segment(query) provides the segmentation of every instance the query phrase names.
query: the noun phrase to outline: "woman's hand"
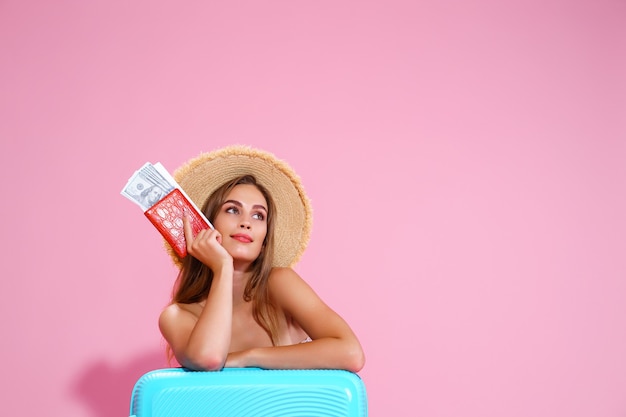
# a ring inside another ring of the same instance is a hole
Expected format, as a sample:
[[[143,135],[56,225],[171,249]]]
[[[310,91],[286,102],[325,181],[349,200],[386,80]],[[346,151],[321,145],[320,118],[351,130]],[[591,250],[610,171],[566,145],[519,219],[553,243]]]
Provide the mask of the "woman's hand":
[[[215,229],[203,229],[194,238],[191,226],[188,218],[185,214],[183,217],[184,232],[187,252],[211,269],[214,273],[218,271],[225,265],[232,265],[233,261],[232,257],[221,244],[222,240],[221,234]]]
[[[201,230],[194,239],[191,225],[187,217],[183,216],[184,232],[188,254],[193,256],[213,271],[211,286],[204,305],[199,315],[190,311],[184,304],[173,303],[164,309],[159,318],[159,329],[170,346],[177,360],[182,366],[190,369],[212,371],[222,369],[227,359],[231,340],[233,307],[233,258],[221,244],[221,235],[217,230],[211,229]]]
[[[232,352],[228,354],[224,367],[229,368],[240,368],[247,367],[246,356],[249,351],[240,351],[238,352]]]

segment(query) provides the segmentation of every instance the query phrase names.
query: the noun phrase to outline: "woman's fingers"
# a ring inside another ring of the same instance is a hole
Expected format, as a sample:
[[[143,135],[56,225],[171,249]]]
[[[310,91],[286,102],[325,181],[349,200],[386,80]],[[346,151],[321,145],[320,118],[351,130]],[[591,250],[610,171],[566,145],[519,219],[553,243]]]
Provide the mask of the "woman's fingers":
[[[183,216],[183,228],[186,245],[187,251],[190,252],[194,239],[191,225],[187,215],[185,213]]]
[[[215,229],[201,229],[194,238],[191,223],[187,216],[183,216],[183,226],[186,243],[187,253],[193,256],[210,268],[214,265],[230,257],[228,253],[222,246],[222,235]]]
[[[184,235],[186,243],[187,251],[193,254],[193,248],[198,246],[204,239],[207,234],[210,230],[204,229],[200,230],[196,236],[194,237],[191,223],[187,215],[183,215],[183,227]]]

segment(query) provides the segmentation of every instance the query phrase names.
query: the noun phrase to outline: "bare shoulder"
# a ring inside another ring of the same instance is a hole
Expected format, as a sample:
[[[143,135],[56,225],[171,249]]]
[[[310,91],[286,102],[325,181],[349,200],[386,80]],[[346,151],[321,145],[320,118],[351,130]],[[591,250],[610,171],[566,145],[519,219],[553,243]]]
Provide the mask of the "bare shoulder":
[[[278,285],[291,282],[289,281],[298,281],[302,281],[302,279],[292,268],[288,267],[273,267],[270,273],[269,280],[270,285]]]
[[[272,298],[285,309],[289,310],[323,303],[315,292],[299,274],[291,268],[285,267],[273,268],[269,278],[269,288]]]
[[[197,316],[194,312],[192,307],[188,305],[173,303],[164,308],[160,314],[159,319],[159,325],[163,331],[163,329],[171,326],[175,326],[183,323],[197,320]]]
[[[275,294],[289,293],[295,289],[299,288],[304,289],[311,289],[308,285],[296,271],[288,267],[274,267],[271,272],[268,280],[270,291]]]

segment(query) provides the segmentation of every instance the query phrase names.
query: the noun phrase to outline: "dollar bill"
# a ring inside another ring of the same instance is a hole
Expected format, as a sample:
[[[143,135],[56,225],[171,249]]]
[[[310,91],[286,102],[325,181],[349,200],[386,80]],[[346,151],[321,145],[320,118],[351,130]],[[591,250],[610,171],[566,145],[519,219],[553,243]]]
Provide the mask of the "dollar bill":
[[[160,163],[153,164],[149,162],[145,164],[131,176],[126,185],[122,190],[121,194],[141,207],[143,211],[147,210],[163,198],[177,186],[176,182]]]

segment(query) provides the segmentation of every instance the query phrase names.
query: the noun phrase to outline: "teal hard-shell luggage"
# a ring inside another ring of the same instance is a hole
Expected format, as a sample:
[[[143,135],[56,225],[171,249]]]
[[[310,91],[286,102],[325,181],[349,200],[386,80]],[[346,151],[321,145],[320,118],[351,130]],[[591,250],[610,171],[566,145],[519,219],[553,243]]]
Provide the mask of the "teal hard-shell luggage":
[[[278,417],[313,416],[332,417],[365,417],[368,413],[367,395],[363,381],[357,374],[341,370],[266,370],[255,368],[229,368],[216,372],[191,371],[183,368],[168,368],[148,372],[137,381],[132,392],[130,411],[130,417],[214,417],[218,416],[233,417],[261,417],[265,416]]]

